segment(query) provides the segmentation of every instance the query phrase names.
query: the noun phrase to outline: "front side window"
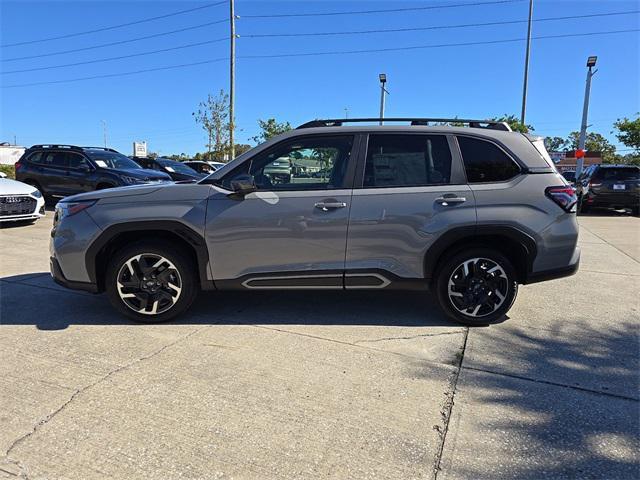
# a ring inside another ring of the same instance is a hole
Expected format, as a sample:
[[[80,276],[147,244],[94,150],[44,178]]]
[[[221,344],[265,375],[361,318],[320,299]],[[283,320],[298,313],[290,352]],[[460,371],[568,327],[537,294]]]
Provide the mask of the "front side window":
[[[353,142],[353,136],[336,136],[334,137],[320,137],[294,140],[281,144],[264,154],[260,154],[235,169],[223,179],[223,185],[228,189],[232,180],[241,175],[249,174],[253,177],[258,190],[274,190],[286,191],[336,189],[344,186],[346,170],[350,158]]]
[[[88,167],[89,165],[85,158],[80,155],[72,153],[68,153],[67,155],[68,159],[68,164],[70,168],[73,168]]]
[[[464,163],[468,183],[500,182],[508,180],[518,174],[520,170],[517,164],[501,149],[496,145],[490,142],[470,137],[461,136],[457,137]]]
[[[364,183],[364,188],[387,187],[402,187],[446,184],[450,183],[452,158],[447,139],[444,135],[387,135],[370,135],[365,166]]]

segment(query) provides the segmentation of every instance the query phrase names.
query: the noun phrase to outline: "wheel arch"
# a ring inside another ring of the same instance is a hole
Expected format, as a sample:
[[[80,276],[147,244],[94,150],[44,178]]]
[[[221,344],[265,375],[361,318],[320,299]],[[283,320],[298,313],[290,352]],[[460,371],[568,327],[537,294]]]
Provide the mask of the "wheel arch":
[[[152,240],[164,240],[183,249],[188,253],[197,267],[200,287],[205,290],[210,290],[215,288],[213,281],[208,278],[209,253],[203,237],[191,228],[177,221],[138,221],[113,225],[104,230],[86,251],[85,258],[87,272],[91,281],[97,285],[99,291],[105,291],[104,278],[108,261],[114,253],[124,246],[136,241],[147,239]]]
[[[516,270],[518,283],[524,283],[531,272],[534,260],[537,254],[536,242],[530,235],[515,227],[507,225],[484,225],[480,226],[455,228],[442,235],[426,252],[424,264],[424,275],[429,282],[435,278],[440,267],[447,258],[471,247],[482,247],[494,249],[507,257],[511,262]]]

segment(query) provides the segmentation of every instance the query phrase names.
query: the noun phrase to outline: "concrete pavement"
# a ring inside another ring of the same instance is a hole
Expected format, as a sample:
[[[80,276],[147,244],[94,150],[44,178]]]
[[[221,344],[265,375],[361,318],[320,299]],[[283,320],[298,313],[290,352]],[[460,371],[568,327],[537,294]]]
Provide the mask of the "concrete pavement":
[[[580,272],[574,277],[523,287],[507,322],[468,330],[446,320],[429,298],[411,292],[252,292],[203,295],[189,314],[172,325],[133,325],[113,312],[105,297],[69,291],[55,285],[48,275],[47,245],[51,216],[35,225],[0,229],[0,478],[175,478],[199,479],[290,478],[384,479],[441,478],[636,478],[639,474],[639,336],[640,218],[607,214],[580,217],[583,257]]]

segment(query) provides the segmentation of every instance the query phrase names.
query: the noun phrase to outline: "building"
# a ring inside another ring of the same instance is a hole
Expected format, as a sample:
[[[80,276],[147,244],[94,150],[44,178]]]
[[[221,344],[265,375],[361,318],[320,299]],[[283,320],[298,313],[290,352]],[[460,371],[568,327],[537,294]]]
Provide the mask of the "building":
[[[554,161],[555,165],[559,172],[572,171],[576,171],[577,159],[575,155],[575,151],[568,151],[566,152],[551,152],[550,155]],[[601,152],[593,151],[594,152],[586,151],[583,163],[583,169],[591,165],[604,163],[601,156]]]
[[[12,165],[16,163],[25,151],[25,147],[14,145],[13,146],[6,142],[0,144],[0,164],[5,165]]]

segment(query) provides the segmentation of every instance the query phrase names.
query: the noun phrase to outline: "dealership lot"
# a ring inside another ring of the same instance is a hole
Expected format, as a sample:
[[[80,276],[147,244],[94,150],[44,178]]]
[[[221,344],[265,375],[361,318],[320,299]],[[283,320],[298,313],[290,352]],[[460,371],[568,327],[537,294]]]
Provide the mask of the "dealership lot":
[[[0,241],[0,478],[23,474],[31,478],[333,478],[409,479],[414,478],[637,478],[639,472],[639,432],[640,218],[602,212],[580,217],[582,261],[579,273],[573,277],[523,287],[506,323],[469,330],[449,322],[425,295],[402,292],[279,292],[203,294],[192,311],[175,324],[135,325],[116,315],[105,297],[66,290],[53,283],[48,273],[48,243],[52,212],[35,225],[2,228]]]

